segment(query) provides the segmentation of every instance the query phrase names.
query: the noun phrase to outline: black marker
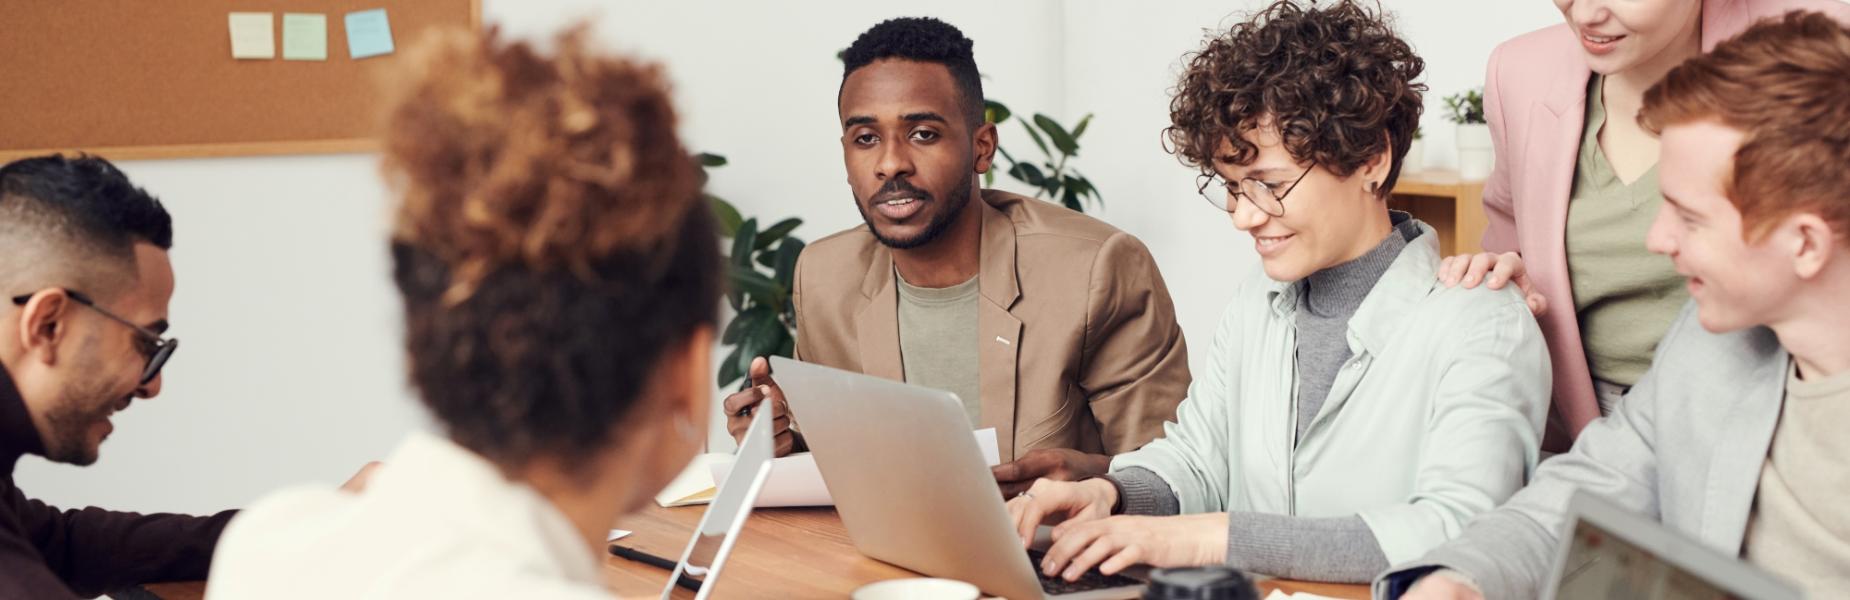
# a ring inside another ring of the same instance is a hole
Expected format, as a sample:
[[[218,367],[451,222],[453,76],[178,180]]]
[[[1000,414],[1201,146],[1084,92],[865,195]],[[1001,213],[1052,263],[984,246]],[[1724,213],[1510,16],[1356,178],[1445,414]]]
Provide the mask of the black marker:
[[[629,560],[664,569],[673,573],[677,567],[677,563],[671,560],[628,547],[614,544],[608,546],[610,554]],[[701,585],[699,581],[693,580],[684,574],[674,582],[677,586],[698,592]]]

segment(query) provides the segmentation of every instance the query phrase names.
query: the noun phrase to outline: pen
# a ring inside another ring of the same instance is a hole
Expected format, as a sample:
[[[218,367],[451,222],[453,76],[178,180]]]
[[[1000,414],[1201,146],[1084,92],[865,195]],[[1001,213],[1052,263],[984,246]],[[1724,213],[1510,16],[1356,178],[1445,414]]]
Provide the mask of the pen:
[[[677,563],[668,559],[621,545],[611,544],[608,551],[613,555],[629,560],[664,569],[672,573],[677,569]],[[676,580],[675,584],[679,587],[695,591],[700,591],[701,582],[691,579],[684,574]]]
[[[750,417],[757,403],[761,403],[769,397],[767,396],[761,398],[759,402],[752,403],[743,407],[733,414],[734,417]],[[752,388],[754,383],[749,377],[744,382],[740,389],[741,392]]]

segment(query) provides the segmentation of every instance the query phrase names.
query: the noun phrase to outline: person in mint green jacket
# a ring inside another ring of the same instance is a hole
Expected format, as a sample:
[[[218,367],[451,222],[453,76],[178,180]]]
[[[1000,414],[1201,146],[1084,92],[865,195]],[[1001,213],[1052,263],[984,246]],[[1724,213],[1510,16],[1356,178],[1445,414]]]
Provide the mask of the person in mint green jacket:
[[[1171,105],[1170,142],[1185,163],[1203,170],[1205,198],[1253,238],[1264,269],[1245,278],[1221,318],[1208,359],[1161,439],[1114,459],[1105,477],[1076,482],[1039,481],[1008,504],[1026,544],[1042,522],[1059,522],[1041,569],[1072,580],[1094,567],[1111,574],[1137,563],[1162,567],[1219,564],[1294,579],[1364,583],[1395,563],[1412,559],[1458,534],[1472,517],[1495,507],[1521,488],[1538,461],[1541,429],[1551,393],[1550,363],[1543,337],[1522,296],[1513,290],[1447,289],[1435,281],[1441,258],[1434,229],[1386,205],[1420,115],[1423,62],[1380,16],[1348,0],[1317,8],[1282,0],[1212,40],[1190,59]]]

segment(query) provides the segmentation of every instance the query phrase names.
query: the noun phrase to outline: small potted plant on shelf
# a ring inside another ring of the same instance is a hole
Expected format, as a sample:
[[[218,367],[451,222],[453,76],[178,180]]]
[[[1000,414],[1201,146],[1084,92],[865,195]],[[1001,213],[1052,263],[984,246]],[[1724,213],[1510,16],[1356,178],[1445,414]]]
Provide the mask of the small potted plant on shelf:
[[[1481,180],[1489,175],[1494,164],[1494,152],[1489,129],[1486,122],[1481,91],[1474,89],[1445,98],[1449,119],[1457,125],[1456,140],[1460,178],[1471,180]]]

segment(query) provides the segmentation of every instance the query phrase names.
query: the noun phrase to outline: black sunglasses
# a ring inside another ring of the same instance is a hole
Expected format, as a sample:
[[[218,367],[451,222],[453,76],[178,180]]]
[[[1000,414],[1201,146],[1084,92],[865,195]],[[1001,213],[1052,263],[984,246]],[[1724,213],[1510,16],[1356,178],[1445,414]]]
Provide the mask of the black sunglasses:
[[[158,377],[164,365],[176,350],[179,344],[179,339],[164,337],[160,334],[102,308],[84,294],[69,289],[60,289],[74,301],[89,308],[114,321],[134,329],[152,348],[144,353],[148,355],[148,361],[139,383],[145,385]],[[13,304],[24,307],[35,294],[28,294],[11,298]]]

